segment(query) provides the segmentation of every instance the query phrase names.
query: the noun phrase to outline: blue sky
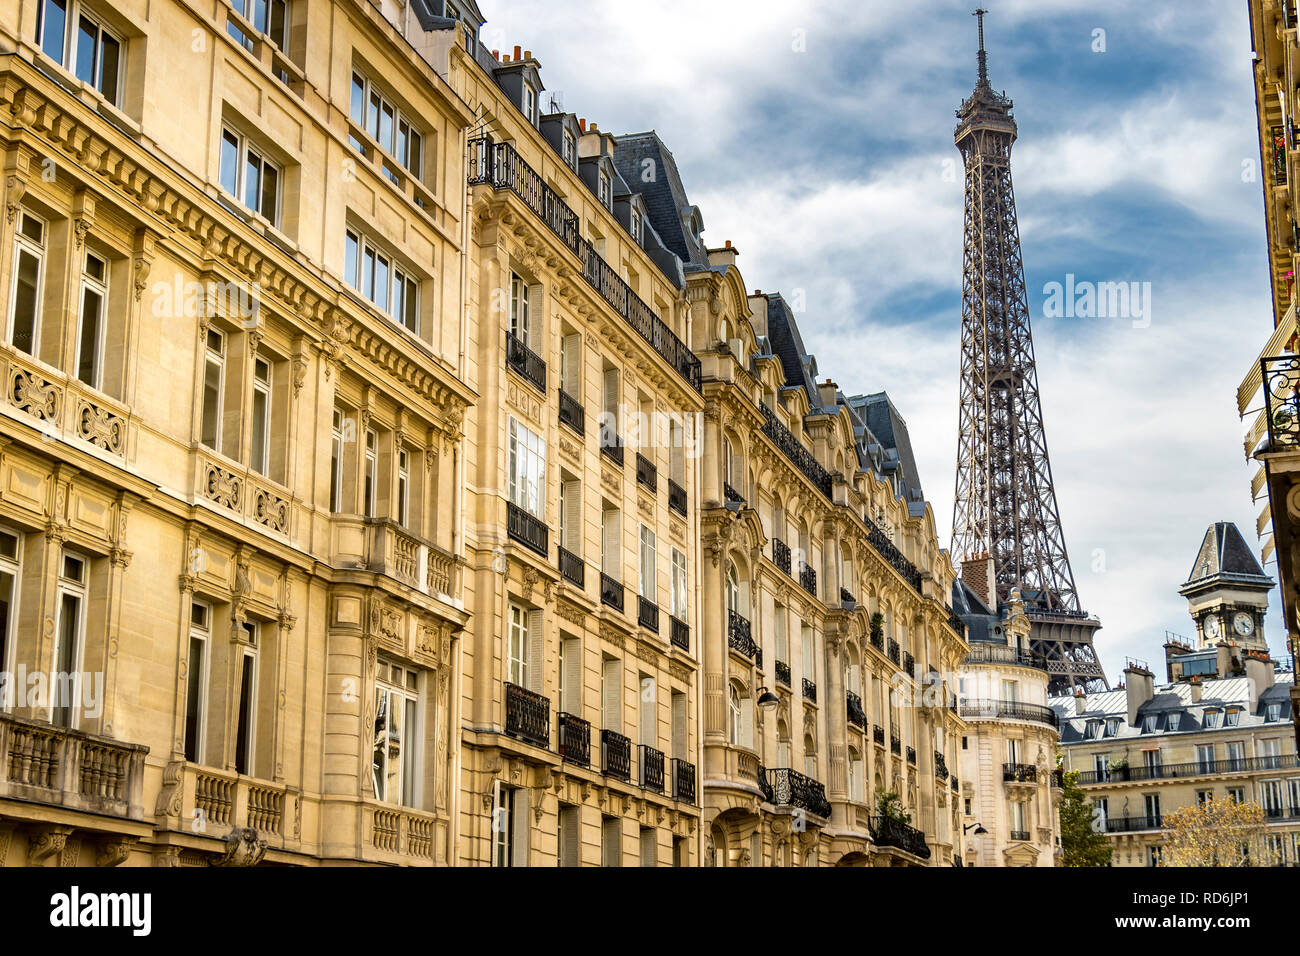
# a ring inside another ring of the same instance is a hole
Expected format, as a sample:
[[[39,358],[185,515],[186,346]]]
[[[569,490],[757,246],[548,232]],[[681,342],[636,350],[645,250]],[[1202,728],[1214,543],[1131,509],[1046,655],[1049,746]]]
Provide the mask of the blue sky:
[[[1081,599],[1104,622],[1097,643],[1112,682],[1129,654],[1161,667],[1164,632],[1193,633],[1178,590],[1209,522],[1232,519],[1253,545],[1255,518],[1234,391],[1272,328],[1246,3],[1151,4],[1070,0],[991,0],[986,25],[990,79],[1014,100],[1019,132],[1013,167],[1044,414],[1063,526]],[[956,443],[962,208],[961,162],[953,144],[954,111],[974,85],[976,35],[971,2],[660,2],[649,4],[481,0],[489,47],[531,49],[564,107],[616,133],[656,129],[673,152],[692,200],[703,212],[709,246],[732,240],[749,287],[806,294],[800,329],[821,370],[849,394],[887,389],[908,422],[925,489],[946,545],[950,531]],[[1141,329],[1128,319],[1051,318],[1043,314],[1044,286],[1071,274],[1084,281],[1151,282],[1150,325]],[[1277,654],[1286,646],[1275,595],[1266,631]]]

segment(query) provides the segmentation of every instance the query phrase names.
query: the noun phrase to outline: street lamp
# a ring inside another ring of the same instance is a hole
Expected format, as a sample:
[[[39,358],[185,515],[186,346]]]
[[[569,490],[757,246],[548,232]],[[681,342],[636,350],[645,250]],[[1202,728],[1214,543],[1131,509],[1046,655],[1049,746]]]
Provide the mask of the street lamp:
[[[965,825],[963,828],[963,833],[967,832],[974,828],[974,835],[985,835],[988,831],[980,823],[976,822],[969,825]]]
[[[765,686],[759,687],[759,696],[756,704],[762,709],[769,712],[779,704],[779,698]]]

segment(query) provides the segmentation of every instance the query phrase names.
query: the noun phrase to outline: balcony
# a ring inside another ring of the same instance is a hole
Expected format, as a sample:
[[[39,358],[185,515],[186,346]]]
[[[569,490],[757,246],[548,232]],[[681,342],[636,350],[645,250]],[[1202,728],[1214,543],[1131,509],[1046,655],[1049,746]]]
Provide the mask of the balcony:
[[[798,440],[789,429],[778,420],[774,412],[765,405],[759,405],[765,419],[762,433],[772,440],[782,454],[828,499],[832,499],[832,479],[830,474]]]
[[[432,865],[434,856],[434,838],[436,817],[433,813],[366,800],[362,804],[363,830],[368,832],[368,847],[363,845],[361,849],[363,859],[384,863],[407,865]]]
[[[724,498],[727,503],[742,505],[746,504],[746,499],[735,489],[729,484],[724,483]]]
[[[1105,817],[1104,822],[1104,830],[1108,833],[1148,831],[1162,829],[1162,816],[1159,814],[1127,817]]]
[[[849,611],[853,611],[856,607],[857,602],[853,594],[845,588],[841,587],[840,590],[841,606],[843,610]]]
[[[602,771],[605,775],[624,781],[631,781],[631,744],[629,738],[616,732],[606,729],[601,731],[601,741]]]
[[[1037,767],[1031,764],[1013,763],[1003,763],[1003,782],[1026,783],[1036,784],[1038,777]]]
[[[735,650],[761,667],[761,650],[751,636],[750,621],[732,609],[728,611],[728,637],[729,647]]]
[[[1273,356],[1261,359],[1268,438],[1268,450],[1273,451],[1300,448],[1300,356],[1292,355]]]
[[[165,768],[156,816],[165,819],[167,828],[220,840],[236,829],[252,828],[257,831],[257,840],[278,849],[296,840],[291,831],[286,833],[286,785],[213,768],[174,760]],[[195,821],[202,821],[202,827],[196,830]]]
[[[909,652],[904,652],[902,656],[902,670],[910,676],[915,678],[915,661],[913,655]]]
[[[530,349],[521,339],[511,332],[506,332],[506,357],[508,367],[521,375],[544,394],[546,390],[546,366],[544,360]]]
[[[945,755],[939,751],[934,751],[934,758],[935,775],[941,780],[946,780],[949,776],[949,771],[947,767]]]
[[[581,558],[562,547],[557,547],[557,556],[559,570],[563,578],[581,589],[585,587],[585,563]]]
[[[658,793],[663,793],[665,784],[665,758],[662,751],[647,745],[639,745],[640,757],[641,778],[640,783],[643,788]]]
[[[1285,127],[1280,125],[1270,127],[1272,170],[1274,182],[1274,186],[1283,186],[1287,184],[1287,140]]]
[[[766,781],[771,793],[768,801],[775,806],[793,806],[820,817],[827,818],[831,815],[831,808],[822,783],[789,768],[766,769]]]
[[[600,593],[602,604],[609,606],[620,612],[624,610],[624,586],[606,573],[602,572],[600,579]]]
[[[1292,754],[1247,758],[1231,758],[1221,760],[1149,765],[1132,767],[1126,766],[1110,768],[1102,771],[1085,771],[1080,773],[1077,781],[1079,785],[1200,777],[1224,774],[1232,775],[1284,769],[1294,769],[1300,766],[1297,755]]]
[[[899,643],[891,638],[888,642],[887,655],[890,660],[896,665],[901,665],[901,649]]]
[[[971,664],[1010,664],[1044,670],[1048,669],[1046,660],[1042,655],[1003,644],[972,642],[964,663]]]
[[[590,723],[580,717],[561,711],[558,715],[557,734],[559,754],[562,759],[585,767],[590,765]]]
[[[896,570],[916,593],[921,593],[921,573],[902,553],[879,527],[865,515],[863,519],[868,529],[868,541],[887,563]]]
[[[674,481],[670,479],[668,481],[668,503],[670,510],[675,511],[684,517],[687,515],[687,498],[685,489]]]
[[[637,334],[698,392],[702,386],[700,361],[630,288],[598,254],[592,244],[581,237],[578,217],[556,192],[521,158],[512,145],[493,142],[489,136],[479,136],[469,142],[468,181],[471,185],[485,184],[495,190],[508,190],[514,193],[577,258],[584,280],[623,317]]]
[[[1050,776],[1050,784],[1053,789],[1064,789],[1064,770],[1058,768],[1052,770]]]
[[[950,609],[947,619],[948,624],[962,639],[966,639],[966,627],[960,616]]]
[[[871,832],[874,843],[879,847],[892,847],[911,854],[922,859],[929,859],[932,853],[926,844],[924,832],[906,823],[889,817],[873,816],[871,820]]]
[[[600,440],[600,452],[621,469],[624,465],[625,460],[624,451],[624,445],[620,437],[615,433],[605,434],[603,428]]]
[[[653,602],[644,597],[638,596],[638,625],[657,634],[659,630],[659,607]]]
[[[867,727],[867,720],[860,696],[849,690],[846,694],[846,705],[848,722],[852,725],[856,726],[865,731]]]
[[[791,573],[791,552],[789,547],[783,540],[772,538],[772,555],[773,561],[779,569],[788,575]]]
[[[811,567],[805,564],[801,564],[799,572],[799,584],[809,595],[815,598],[817,597],[817,575],[815,570]]]
[[[817,698],[817,687],[815,683],[806,677],[802,679],[802,694],[803,698],[816,704]]]
[[[951,790],[955,793],[960,793],[960,786],[958,778],[953,775],[950,779]]]
[[[1009,831],[1009,837],[1011,841],[1029,842],[1030,838],[1029,831],[1013,829]]]
[[[58,728],[43,722],[5,715],[0,717],[0,798],[61,807],[85,812],[136,820],[143,819],[143,795],[144,761],[149,748],[75,730]]]
[[[566,425],[580,435],[585,434],[585,408],[577,399],[571,396],[563,389],[559,389],[558,396],[559,400],[558,409],[558,416],[560,423]]]
[[[696,799],[696,768],[693,763],[680,759],[672,759],[672,768],[673,798],[681,803],[694,804]]]
[[[884,726],[877,724],[872,727],[873,742],[876,744],[883,747],[885,742],[885,735]]]
[[[508,536],[544,557],[549,557],[549,530],[544,522],[513,502],[507,501],[507,526]]]
[[[1015,701],[986,699],[967,699],[959,703],[959,712],[961,717],[986,718],[1004,718],[1024,720],[1042,723],[1055,728],[1059,726],[1059,720],[1055,712],[1049,707]]]
[[[506,718],[505,731],[507,735],[521,739],[544,748],[549,748],[550,724],[550,699],[512,683],[507,683],[505,687],[506,691]]]
[[[778,682],[788,687],[791,686],[791,674],[790,665],[786,662],[779,660],[775,662],[775,677]]]
[[[672,645],[688,652],[690,648],[689,635],[689,626],[683,621],[674,616],[670,616],[670,641]]]
[[[639,453],[636,456],[636,478],[638,483],[644,486],[652,493],[657,492],[657,467],[648,459]]]
[[[906,749],[906,760],[909,765],[916,766],[917,762],[917,754],[915,748],[909,745]]]
[[[895,733],[891,731],[890,746],[891,752],[895,755],[901,755],[901,738]]]

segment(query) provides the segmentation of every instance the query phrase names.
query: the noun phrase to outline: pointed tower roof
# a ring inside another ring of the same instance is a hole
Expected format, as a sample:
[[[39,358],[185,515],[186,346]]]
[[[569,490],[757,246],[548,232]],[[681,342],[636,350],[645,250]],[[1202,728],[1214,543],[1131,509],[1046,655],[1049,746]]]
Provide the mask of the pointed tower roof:
[[[1265,574],[1234,522],[1218,521],[1208,527],[1189,575],[1180,590],[1181,595],[1222,584],[1270,589],[1274,586],[1273,578]]]
[[[995,92],[989,83],[984,35],[984,16],[988,11],[981,8],[973,12],[978,21],[979,46],[977,55],[978,69],[977,83],[972,93],[956,112],[960,122],[957,129],[958,140],[971,126],[993,127],[1011,133],[1014,140],[1016,125],[1011,113],[1014,104],[1006,95]]]

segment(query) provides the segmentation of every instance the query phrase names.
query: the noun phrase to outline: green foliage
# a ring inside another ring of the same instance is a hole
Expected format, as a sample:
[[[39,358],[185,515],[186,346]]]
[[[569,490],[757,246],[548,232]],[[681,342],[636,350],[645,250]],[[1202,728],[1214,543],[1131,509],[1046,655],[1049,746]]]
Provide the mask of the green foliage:
[[[894,820],[904,824],[910,824],[912,819],[911,814],[902,807],[900,795],[895,791],[880,788],[876,794],[876,806],[878,816]]]
[[[1066,770],[1063,775],[1063,794],[1059,809],[1062,853],[1058,864],[1067,867],[1101,867],[1110,865],[1113,849],[1105,835],[1093,829],[1094,805],[1078,785],[1079,770]]]
[[[880,612],[876,612],[871,615],[869,622],[870,635],[873,640],[883,636],[884,615]]]

